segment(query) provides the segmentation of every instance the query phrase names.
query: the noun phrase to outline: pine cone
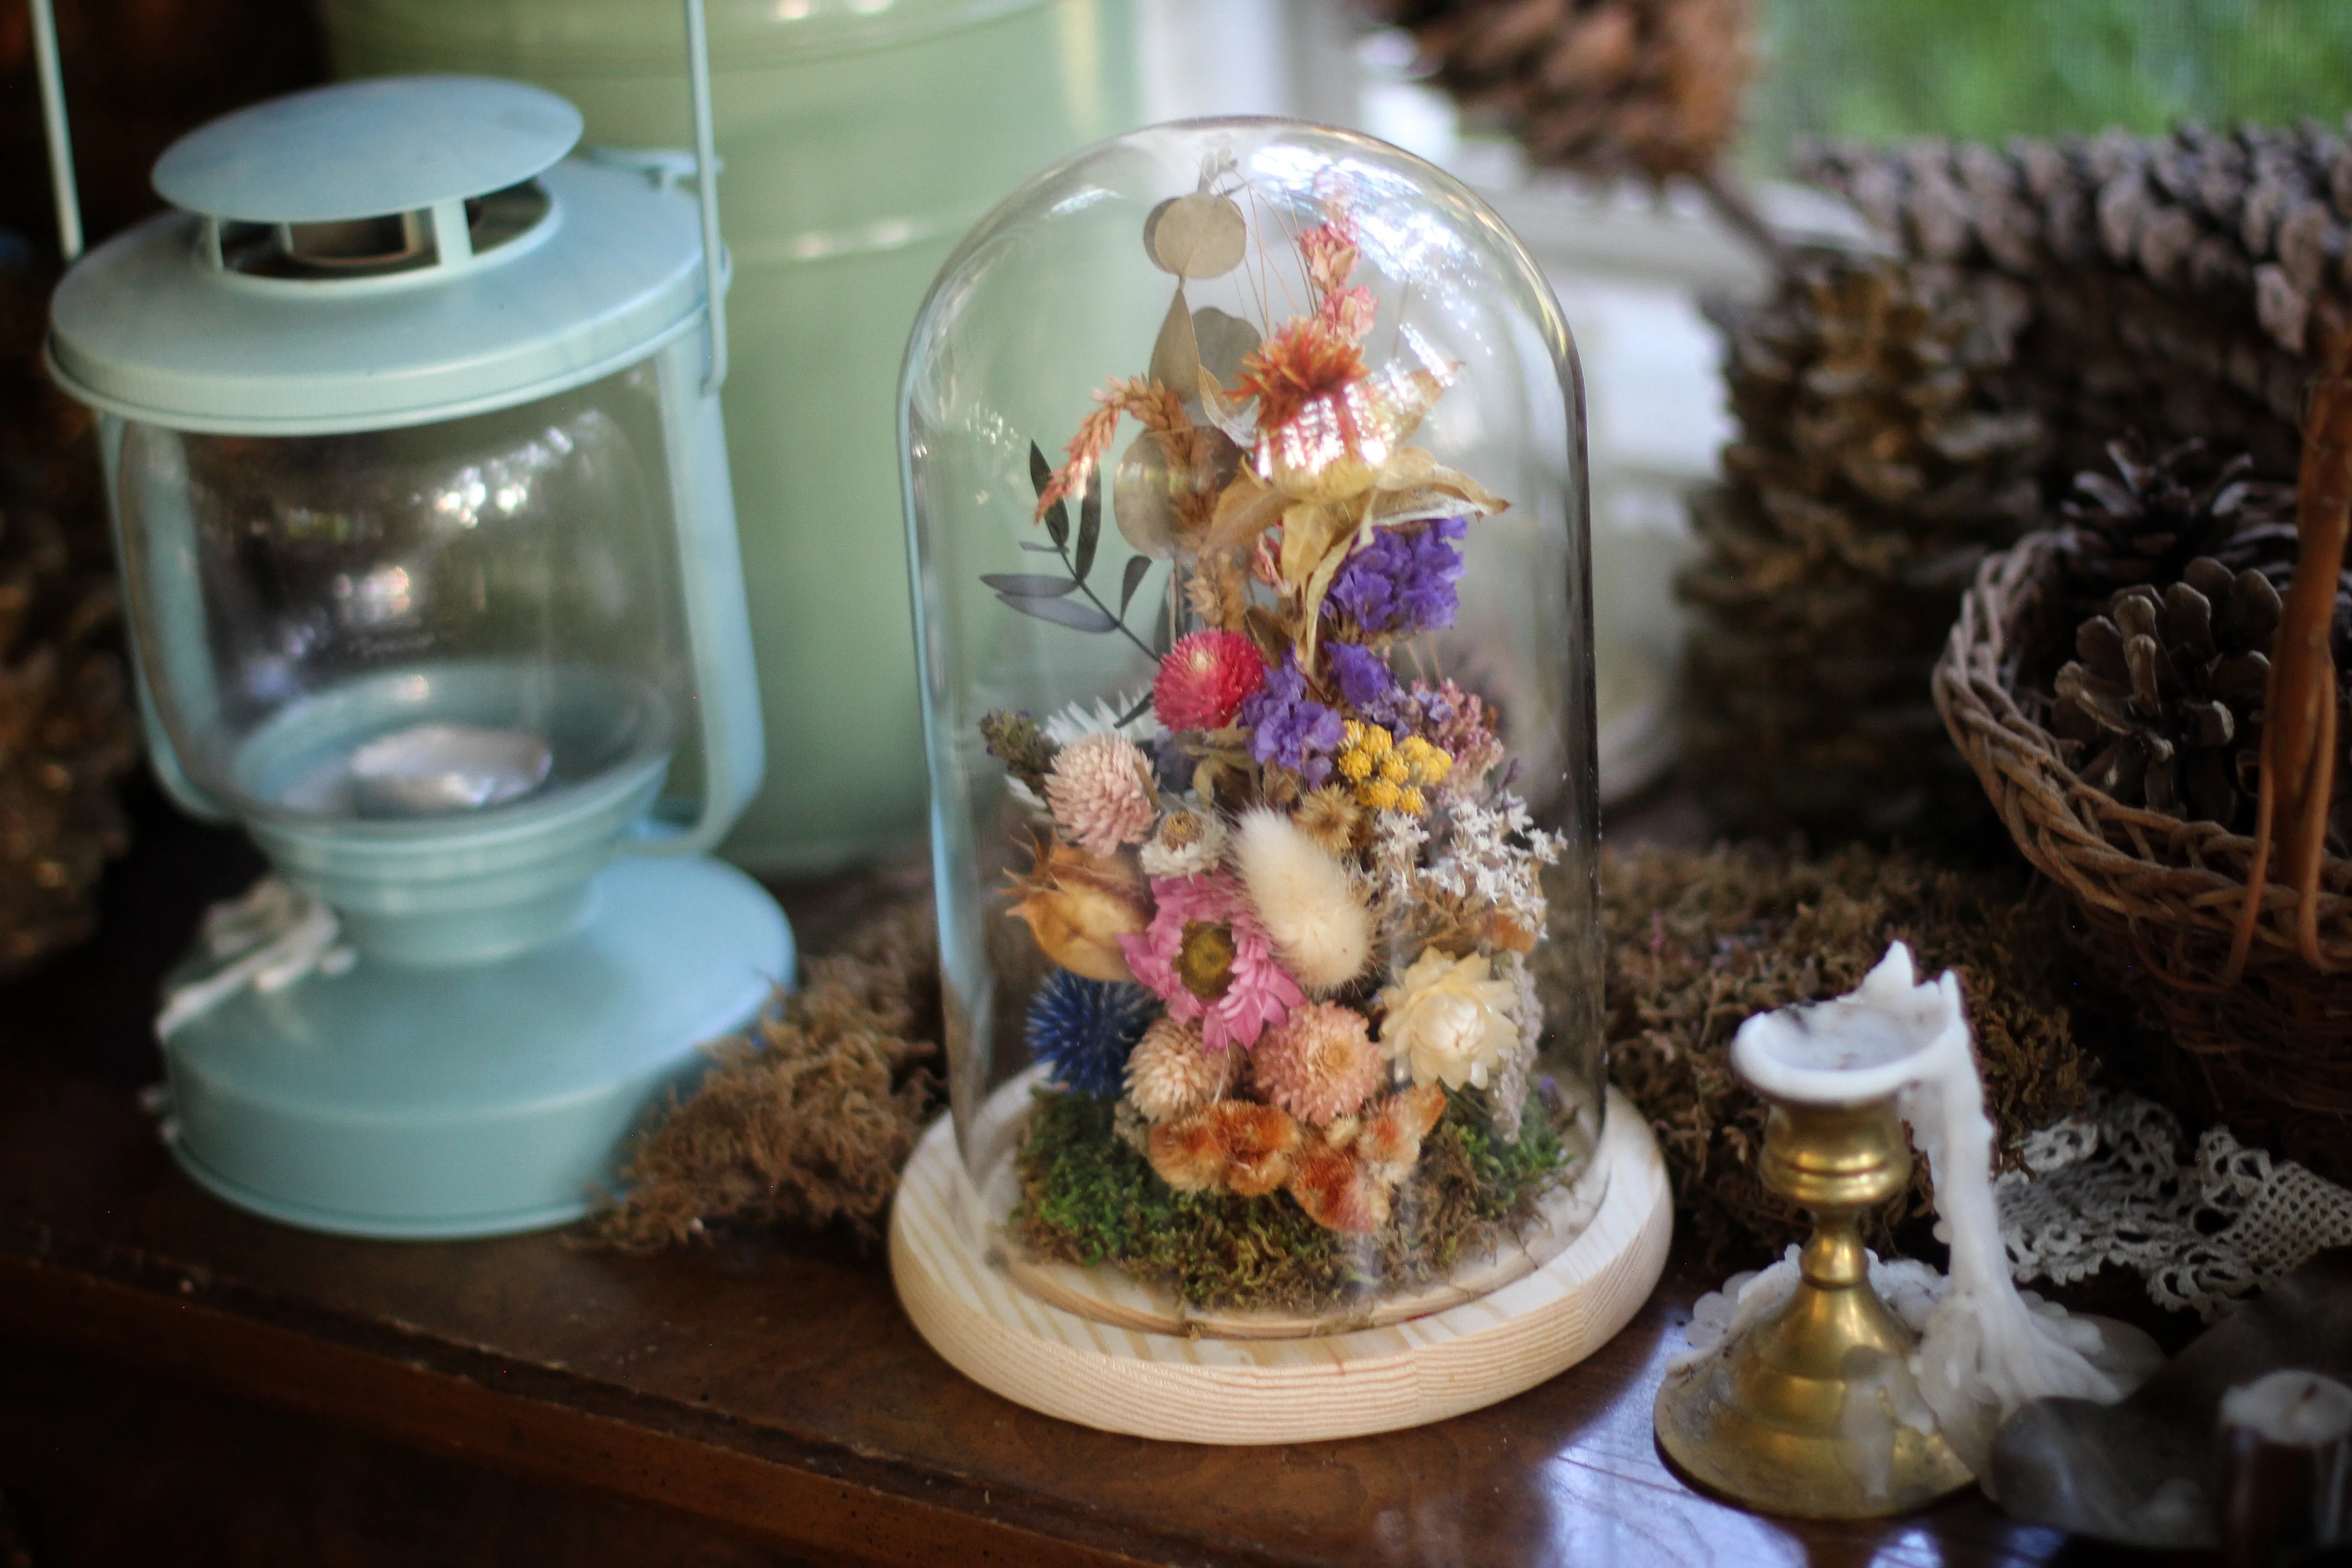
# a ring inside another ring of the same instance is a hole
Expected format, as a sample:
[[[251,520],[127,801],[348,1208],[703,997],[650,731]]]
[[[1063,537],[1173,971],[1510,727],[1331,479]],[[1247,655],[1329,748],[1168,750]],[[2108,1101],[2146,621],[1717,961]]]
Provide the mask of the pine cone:
[[[2259,766],[2259,721],[2281,607],[2279,593],[2261,572],[2250,568],[2234,572],[2216,559],[2201,557],[2189,563],[2183,579],[2162,590],[2143,584],[2118,591],[2106,613],[2084,620],[2076,635],[2077,659],[2057,672],[2053,725],[2082,779],[2122,802],[2175,816],[2212,821],[2237,831],[2249,826]]]
[[[1999,270],[2027,283],[2034,322],[2019,349],[2030,400],[2052,428],[2053,468],[2044,482],[2054,494],[2074,471],[2099,466],[2099,449],[2116,429],[2141,428],[2162,444],[2199,436],[2252,455],[2257,475],[2284,480],[2295,473],[2307,342],[2315,311],[2352,302],[2347,223],[2352,220],[2352,154],[2344,138],[2311,122],[2294,133],[2248,125],[2224,136],[2191,124],[2156,139],[2112,130],[2094,138],[2011,142],[2005,150],[1924,141],[1895,148],[1814,148],[1800,160],[1804,174],[1843,194],[1918,259]]]
[[[1981,792],[1945,737],[1929,697],[1929,670],[1983,553],[2014,540],[2040,513],[2041,423],[2007,384],[2021,301],[2013,283],[1833,251],[1797,254],[1775,297],[1727,319],[1728,389],[1741,432],[1723,456],[1728,484],[1695,500],[1692,518],[1707,552],[1679,579],[1680,595],[1700,612],[1685,649],[1687,714],[1684,752],[1701,795],[1728,827],[1757,834],[1805,826],[1836,838],[1945,826],[1984,812]]]
[[[2060,509],[2067,521],[2068,586],[2084,613],[2106,603],[2121,588],[2146,584],[2161,589],[2182,579],[2191,561],[2208,556],[2234,570],[2255,566],[2277,577],[2281,569],[2291,571],[2296,552],[2294,492],[2291,487],[2252,479],[2252,457],[2242,453],[2216,464],[2205,441],[2192,438],[2153,455],[2136,433],[2109,444],[2107,450],[2117,477],[2089,470],[2074,476],[2074,495]]]
[[[1493,117],[1517,137],[1538,163],[1604,175],[1638,173],[1655,180],[1714,168],[1738,125],[1741,95],[1755,66],[1753,0],[1371,0],[1374,16],[1409,29],[1440,80],[1471,112]]]
[[[97,489],[97,458],[87,416],[40,380],[37,357],[47,292],[38,279],[0,271],[0,977],[86,934],[94,921],[93,893],[105,862],[123,852],[129,840],[114,789],[138,758],[138,739],[114,640],[120,617]]]

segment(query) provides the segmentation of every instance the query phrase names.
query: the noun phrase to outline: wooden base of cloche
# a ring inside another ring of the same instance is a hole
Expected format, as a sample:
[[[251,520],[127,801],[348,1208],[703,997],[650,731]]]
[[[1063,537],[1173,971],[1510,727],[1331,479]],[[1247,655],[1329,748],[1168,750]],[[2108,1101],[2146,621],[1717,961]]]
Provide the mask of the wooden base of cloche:
[[[1614,1336],[1648,1296],[1664,1267],[1671,1234],[1671,1199],[1661,1152],[1637,1108],[1612,1088],[1595,1174],[1607,1182],[1591,1221],[1575,1239],[1538,1267],[1480,1297],[1391,1324],[1332,1334],[1248,1339],[1205,1337],[1127,1328],[1044,1301],[1013,1282],[1003,1260],[983,1255],[974,1194],[948,1117],[931,1126],[908,1165],[892,1213],[889,1256],[898,1296],[914,1324],[946,1360],[983,1386],[1034,1409],[1101,1429],[1160,1438],[1228,1445],[1321,1440],[1409,1427],[1478,1408],[1523,1391],[1572,1365]]]

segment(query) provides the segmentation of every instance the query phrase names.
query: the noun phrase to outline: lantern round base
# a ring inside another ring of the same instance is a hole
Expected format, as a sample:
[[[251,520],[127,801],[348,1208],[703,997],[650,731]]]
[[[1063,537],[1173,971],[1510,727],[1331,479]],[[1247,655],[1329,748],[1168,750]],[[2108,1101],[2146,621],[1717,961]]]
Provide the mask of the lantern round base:
[[[1663,1272],[1672,1233],[1671,1196],[1661,1152],[1640,1110],[1613,1088],[1599,1154],[1608,1163],[1609,1187],[1587,1228],[1542,1267],[1478,1299],[1391,1325],[1329,1335],[1251,1340],[1192,1337],[1122,1328],[1049,1304],[1025,1291],[983,1251],[971,1216],[976,1205],[949,1118],[942,1117],[923,1138],[904,1175],[890,1221],[890,1258],[897,1291],[914,1325],[947,1361],[983,1386],[1029,1407],[1089,1426],[1150,1437],[1218,1444],[1262,1444],[1324,1440],[1413,1426],[1488,1405],[1549,1379],[1601,1346],[1631,1320]]]
[[[511,1233],[569,1223],[619,1186],[618,1163],[645,1111],[673,1088],[688,1088],[708,1062],[697,1047],[755,1019],[774,984],[793,979],[795,952],[788,922],[772,898],[744,873],[712,860],[622,859],[595,875],[585,916],[562,938],[518,956],[476,966],[418,968],[362,957],[341,973],[313,973],[274,994],[249,988],[173,1031],[164,1047],[170,1083],[169,1144],[188,1175],[233,1205],[301,1228],[379,1238],[449,1238]]]

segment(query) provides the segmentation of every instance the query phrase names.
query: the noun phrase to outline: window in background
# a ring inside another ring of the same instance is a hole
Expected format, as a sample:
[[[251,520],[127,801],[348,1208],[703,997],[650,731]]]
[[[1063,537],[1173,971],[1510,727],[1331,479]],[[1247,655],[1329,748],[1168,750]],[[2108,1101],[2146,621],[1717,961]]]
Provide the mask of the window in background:
[[[2184,118],[2221,125],[2240,118],[2283,124],[2306,115],[2337,122],[2352,106],[2352,5],[2344,0],[1763,0],[1766,62],[1751,97],[1745,162],[1758,174],[1785,170],[1790,147],[1806,137],[1881,141],[1927,133],[1998,142],[2012,135],[2096,131],[2109,125],[2156,133]]]

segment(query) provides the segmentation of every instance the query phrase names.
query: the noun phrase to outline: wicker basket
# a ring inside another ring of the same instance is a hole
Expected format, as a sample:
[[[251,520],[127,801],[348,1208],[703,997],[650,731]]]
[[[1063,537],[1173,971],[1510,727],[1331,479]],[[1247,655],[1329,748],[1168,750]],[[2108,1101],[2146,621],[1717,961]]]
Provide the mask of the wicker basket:
[[[2297,948],[2294,890],[2270,882],[2250,956],[2236,982],[2221,984],[2257,842],[2209,823],[2190,823],[2122,804],[2076,777],[2044,725],[2049,699],[2021,690],[2021,679],[2053,662],[2074,629],[2064,612],[2057,534],[2036,533],[1983,563],[1934,673],[1934,698],[1955,743],[1972,766],[2017,845],[2034,866],[2067,890],[2088,922],[2095,956],[2150,1012],[2200,1071],[2167,1075],[2238,1128],[2341,1180],[2352,1174],[2352,862],[2330,857],[2323,873],[2319,932],[2328,973],[2315,972]]]

